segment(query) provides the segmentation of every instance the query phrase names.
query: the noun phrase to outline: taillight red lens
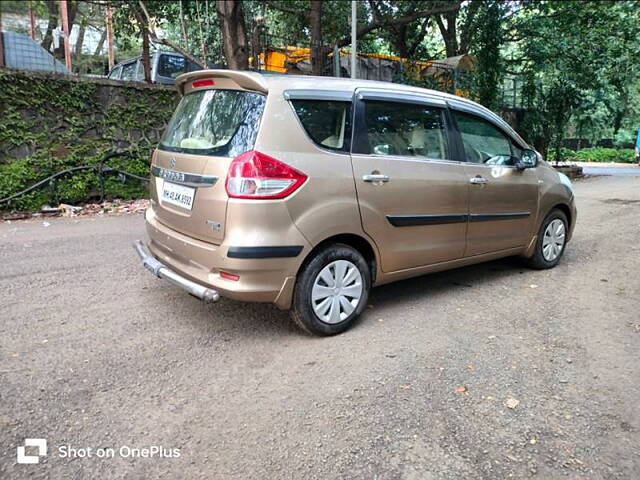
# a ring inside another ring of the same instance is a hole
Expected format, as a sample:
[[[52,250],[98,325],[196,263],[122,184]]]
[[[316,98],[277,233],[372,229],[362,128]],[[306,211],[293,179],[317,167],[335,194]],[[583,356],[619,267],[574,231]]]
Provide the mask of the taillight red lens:
[[[227,194],[232,198],[253,199],[277,199],[286,197],[298,189],[306,181],[307,176],[301,172],[269,156],[257,151],[249,151],[235,158],[230,165],[226,183]]]

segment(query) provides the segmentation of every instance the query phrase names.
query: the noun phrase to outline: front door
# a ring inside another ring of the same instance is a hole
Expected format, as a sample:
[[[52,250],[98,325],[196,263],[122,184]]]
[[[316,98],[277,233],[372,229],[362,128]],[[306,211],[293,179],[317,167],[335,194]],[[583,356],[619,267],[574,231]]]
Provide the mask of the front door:
[[[514,159],[521,154],[520,150],[508,136],[493,124],[479,117],[455,111],[453,113],[461,136],[466,162],[465,169],[469,186],[469,224],[467,234],[467,247],[464,256],[470,256],[524,246],[532,237],[538,201],[538,177],[535,168],[520,170],[514,166]]]
[[[399,98],[397,93],[387,98],[383,94],[358,91],[352,162],[363,227],[376,243],[380,253],[381,270],[389,272],[462,258],[464,252],[467,221],[468,184],[463,163],[451,160],[451,147],[447,132],[444,102],[428,97]]]

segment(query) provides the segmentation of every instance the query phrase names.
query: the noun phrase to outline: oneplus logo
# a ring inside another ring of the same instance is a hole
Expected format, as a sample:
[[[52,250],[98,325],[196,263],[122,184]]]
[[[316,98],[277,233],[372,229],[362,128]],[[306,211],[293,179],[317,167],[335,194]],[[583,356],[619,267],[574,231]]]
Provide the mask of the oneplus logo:
[[[17,463],[22,464],[35,464],[39,463],[40,457],[47,455],[47,443],[46,439],[35,439],[27,438],[24,442],[24,446],[17,447]],[[38,455],[26,455],[25,447],[38,447]]]

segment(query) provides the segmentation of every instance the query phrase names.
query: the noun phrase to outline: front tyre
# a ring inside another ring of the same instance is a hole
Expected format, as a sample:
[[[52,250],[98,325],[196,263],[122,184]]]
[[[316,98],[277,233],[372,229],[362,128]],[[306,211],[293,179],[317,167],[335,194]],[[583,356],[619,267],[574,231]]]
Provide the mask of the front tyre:
[[[291,314],[293,319],[301,328],[310,333],[323,336],[338,334],[348,329],[366,306],[371,283],[371,272],[365,259],[358,251],[345,244],[331,244],[316,253],[301,269],[296,283]]]
[[[537,237],[534,255],[527,260],[529,266],[536,269],[547,269],[556,266],[559,262],[563,254],[565,249],[568,230],[568,221],[566,216],[561,210],[555,209],[550,212],[542,223]]]

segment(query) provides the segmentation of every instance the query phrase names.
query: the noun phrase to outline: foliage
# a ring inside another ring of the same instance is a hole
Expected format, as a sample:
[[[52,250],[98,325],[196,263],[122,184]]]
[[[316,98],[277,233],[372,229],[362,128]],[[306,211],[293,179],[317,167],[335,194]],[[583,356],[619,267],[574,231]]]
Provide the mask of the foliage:
[[[562,161],[575,162],[618,163],[636,163],[635,153],[634,149],[628,149],[607,148],[595,147],[582,149],[577,151],[565,148],[561,148],[561,157]],[[555,151],[552,151],[547,159],[550,161],[555,161],[556,157]]]
[[[629,105],[629,94],[637,80],[636,58],[640,51],[640,41],[631,32],[636,30],[639,18],[637,4],[627,1],[616,2],[606,1],[544,1],[540,2],[526,2],[517,13],[513,28],[517,39],[513,50],[519,58],[513,60],[514,66],[525,78],[524,93],[526,113],[523,130],[528,133],[539,150],[546,151],[550,145],[555,151],[555,157],[561,157],[561,144],[571,128],[580,136],[596,137],[594,132],[617,131],[622,123],[615,127],[612,105],[617,102]]]
[[[620,163],[636,163],[635,153],[634,149],[596,148],[589,148],[576,151],[563,149],[562,155],[563,159],[568,161],[591,162],[603,162],[607,163],[611,162]]]
[[[147,176],[149,156],[175,105],[177,98],[175,91],[166,88],[132,87],[128,86],[114,87],[92,82],[71,81],[39,75],[24,75],[0,71],[0,109],[3,113],[3,121],[0,125],[0,199],[13,194],[56,172],[78,165],[96,165],[107,151],[122,150],[130,152],[132,157],[114,159],[108,165],[142,176]],[[60,202],[77,203],[95,197],[98,191],[98,179],[94,172],[87,171],[78,173],[58,181],[54,190],[41,189],[19,198],[1,208],[26,209],[39,209],[43,204]],[[115,176],[109,176],[106,183],[108,196],[123,198],[133,198],[146,195],[146,187],[135,181],[123,183]]]

